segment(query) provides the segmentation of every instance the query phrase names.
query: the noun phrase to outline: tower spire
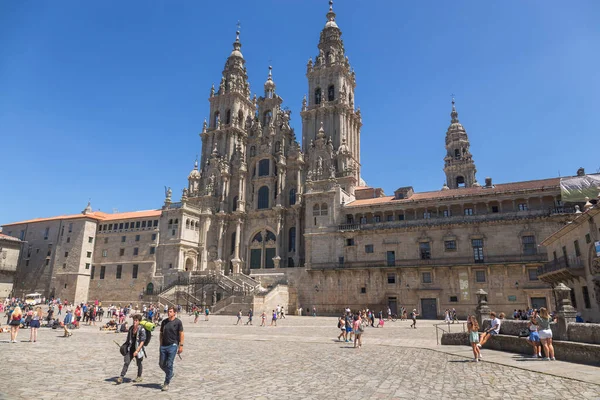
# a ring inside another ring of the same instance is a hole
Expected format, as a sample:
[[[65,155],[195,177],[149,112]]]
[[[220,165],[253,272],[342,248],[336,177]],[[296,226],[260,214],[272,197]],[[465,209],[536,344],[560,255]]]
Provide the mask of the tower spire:
[[[475,187],[479,186],[475,176],[477,170],[469,150],[470,144],[468,136],[463,126],[459,121],[455,103],[455,99],[453,94],[452,99],[451,123],[447,130],[445,139],[447,154],[444,160],[444,170],[447,180],[446,184],[448,188],[454,189],[462,187]]]

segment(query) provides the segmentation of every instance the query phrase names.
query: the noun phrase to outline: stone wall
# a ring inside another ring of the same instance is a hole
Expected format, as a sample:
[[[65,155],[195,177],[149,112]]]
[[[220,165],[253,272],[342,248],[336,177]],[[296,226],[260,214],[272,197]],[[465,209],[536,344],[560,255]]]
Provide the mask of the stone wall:
[[[278,305],[284,307],[285,313],[290,315],[289,300],[289,291],[287,285],[278,285],[264,295],[254,295],[253,305],[254,315],[260,315],[264,310],[269,316],[272,311],[276,309]]]

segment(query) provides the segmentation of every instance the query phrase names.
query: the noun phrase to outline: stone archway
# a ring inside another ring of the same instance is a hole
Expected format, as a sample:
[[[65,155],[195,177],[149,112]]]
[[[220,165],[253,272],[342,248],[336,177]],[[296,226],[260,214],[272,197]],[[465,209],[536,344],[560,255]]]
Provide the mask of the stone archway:
[[[188,257],[185,262],[185,271],[190,271],[194,270],[194,260],[190,257]]]

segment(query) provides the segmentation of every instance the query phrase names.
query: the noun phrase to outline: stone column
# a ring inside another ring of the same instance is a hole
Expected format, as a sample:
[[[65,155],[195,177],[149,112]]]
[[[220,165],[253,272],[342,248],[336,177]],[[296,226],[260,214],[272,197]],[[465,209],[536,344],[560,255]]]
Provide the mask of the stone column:
[[[234,269],[234,273],[238,275],[241,271],[240,270],[241,260],[239,256],[240,248],[241,232],[241,228],[242,220],[238,218],[236,226],[236,236],[235,247],[234,258],[232,262]]]
[[[476,309],[476,318],[481,330],[483,326],[483,321],[487,319],[491,319],[490,315],[491,311],[487,304],[487,293],[483,289],[479,289],[476,293],[478,303]]]
[[[558,340],[568,340],[568,323],[574,323],[576,318],[576,310],[572,306],[570,298],[570,293],[571,289],[567,287],[564,283],[558,283],[553,290],[558,304],[557,314],[558,330],[555,338]]]
[[[277,218],[276,237],[276,247],[275,245],[276,254],[273,260],[275,268],[279,268],[281,259],[280,254],[280,248],[282,244],[282,237],[281,233],[282,229],[282,219],[283,219],[281,214],[278,214]]]
[[[295,257],[294,255],[295,266],[299,266],[300,243],[301,238],[300,229],[300,208],[296,208],[295,211],[295,245]]]
[[[223,244],[223,240],[225,223],[224,219],[220,219],[219,224],[218,234],[217,255],[217,260],[214,261],[215,265],[217,271],[222,271],[222,267],[223,263],[222,257],[223,249],[222,250]]]

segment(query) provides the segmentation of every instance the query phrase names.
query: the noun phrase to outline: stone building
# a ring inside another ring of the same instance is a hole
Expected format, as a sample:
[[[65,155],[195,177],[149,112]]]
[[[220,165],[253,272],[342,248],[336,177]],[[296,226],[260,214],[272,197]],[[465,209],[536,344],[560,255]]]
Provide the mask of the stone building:
[[[541,243],[547,250],[548,262],[539,268],[539,279],[552,285],[563,283],[571,289],[571,303],[581,315],[582,319],[587,322],[600,322],[600,206],[597,201],[595,207],[587,198],[583,213],[578,208],[569,224],[564,226],[545,239]],[[600,201],[600,192],[597,199]]]
[[[7,297],[12,293],[14,278],[16,272],[21,249],[22,241],[14,237],[0,233],[0,300],[1,300]]]
[[[28,285],[46,293],[74,298],[137,301],[140,295],[159,292],[166,302],[169,294],[185,292],[184,301],[215,305],[225,296],[234,296],[286,282],[290,309],[316,307],[319,313],[338,313],[343,307],[397,310],[401,306],[418,309],[424,317],[434,318],[455,307],[461,317],[475,310],[477,289],[488,291],[490,307],[502,311],[554,304],[550,285],[537,277],[538,270],[547,260],[547,254],[537,245],[573,217],[562,202],[561,178],[498,184],[487,177],[482,185],[476,179],[477,171],[466,128],[461,124],[454,99],[450,111],[450,124],[445,135],[446,156],[440,161],[447,180],[440,190],[418,193],[410,186],[402,186],[389,196],[363,182],[360,152],[361,111],[355,107],[356,75],[349,62],[331,2],[317,46],[317,55],[305,65],[309,95],[301,101],[302,145],[290,125],[291,114],[277,93],[273,70],[269,67],[262,96],[252,95],[238,30],[217,87],[209,88],[209,115],[201,131],[201,154],[187,178],[180,201],[174,201],[170,187],[160,210],[108,215],[88,210],[79,215],[5,225],[16,237],[22,229],[36,231],[35,241],[27,235],[28,249],[36,249],[18,264]],[[64,224],[73,224],[78,250],[64,248]],[[40,235],[47,227],[52,243]]]

